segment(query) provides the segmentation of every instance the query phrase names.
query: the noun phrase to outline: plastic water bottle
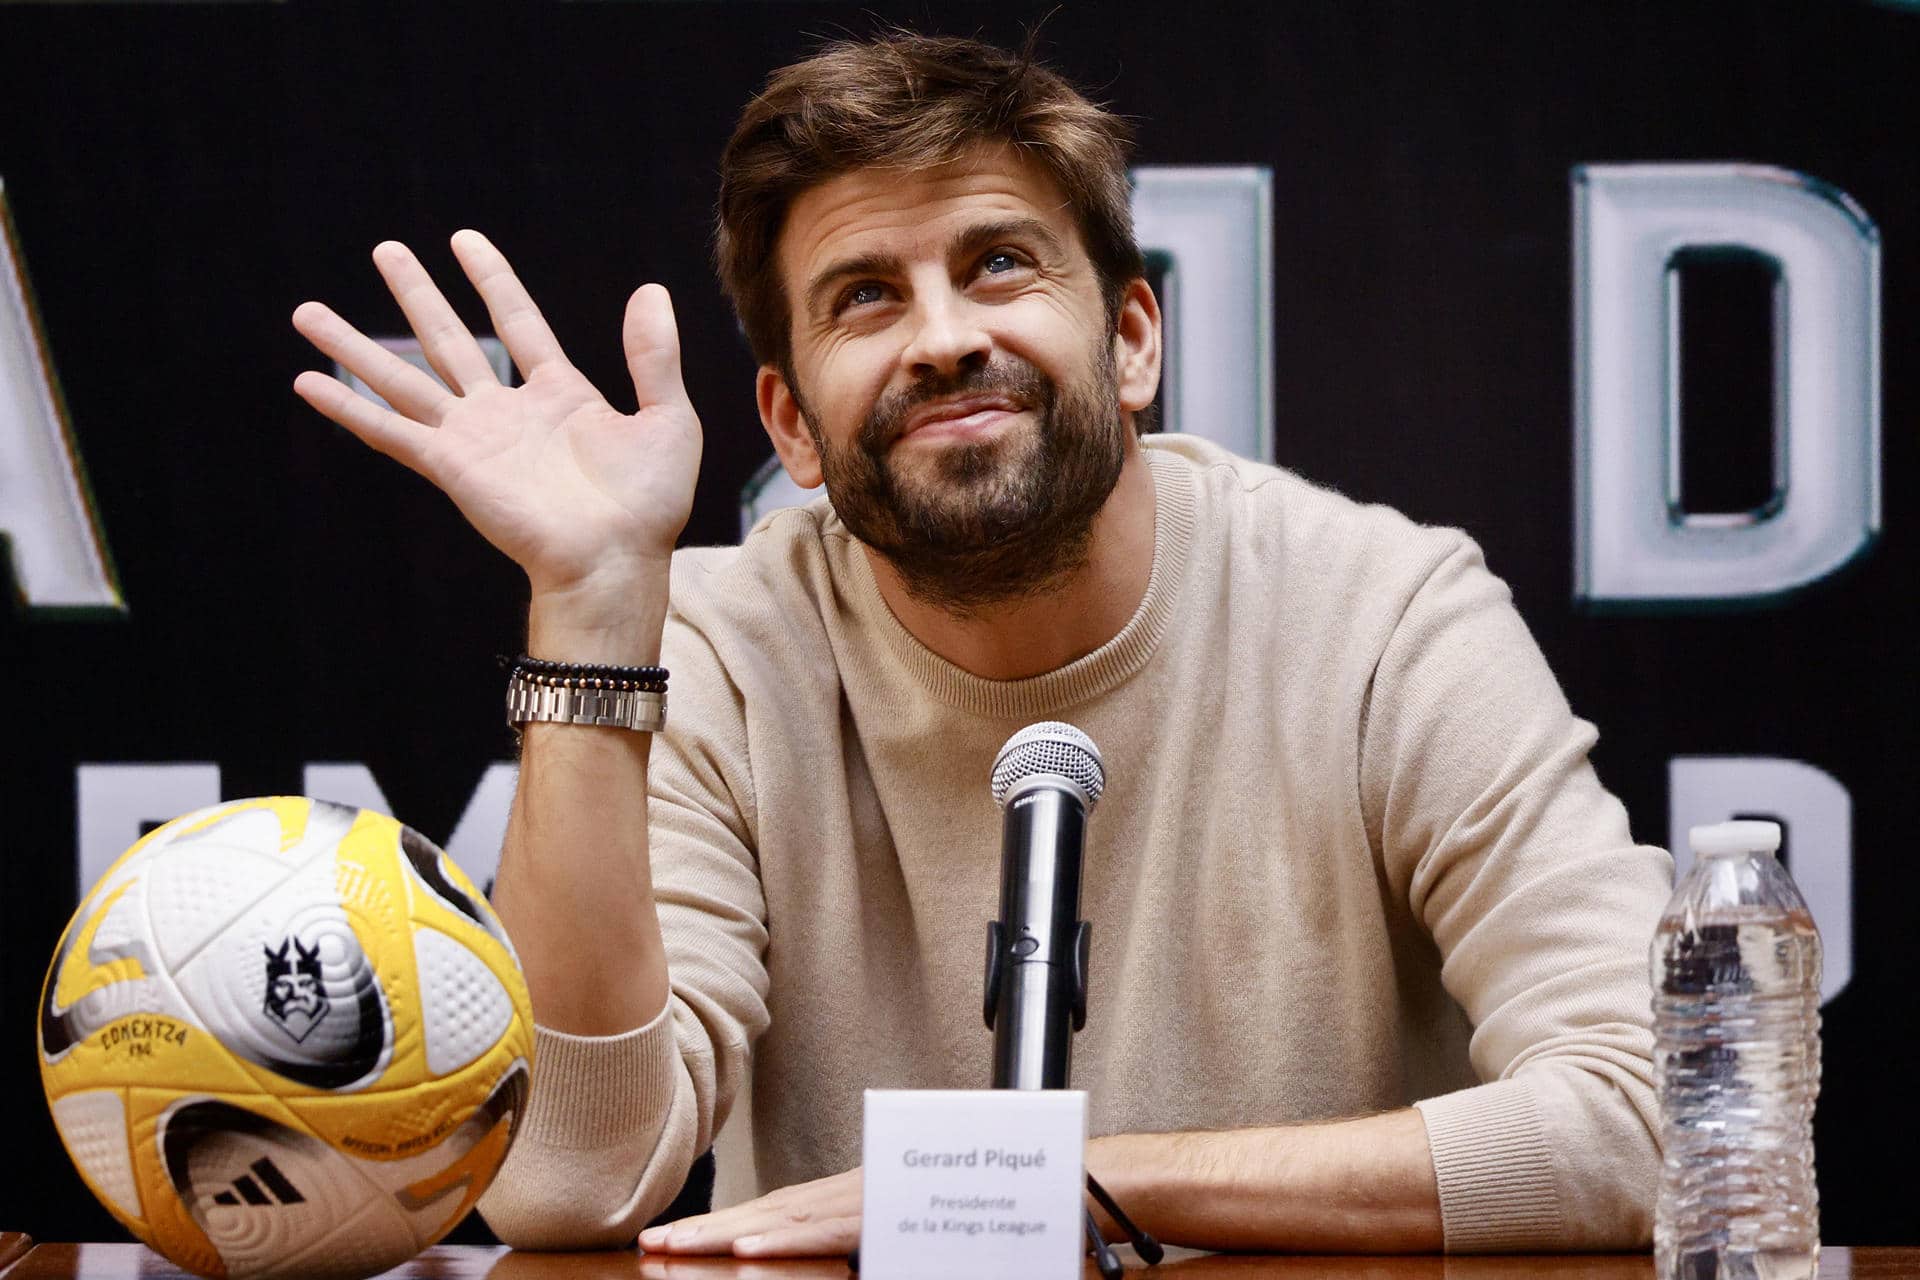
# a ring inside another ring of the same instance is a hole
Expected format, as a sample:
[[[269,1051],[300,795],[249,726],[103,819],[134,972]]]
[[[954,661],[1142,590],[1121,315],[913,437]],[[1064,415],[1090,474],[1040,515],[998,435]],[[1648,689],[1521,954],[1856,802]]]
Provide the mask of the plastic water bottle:
[[[1657,1272],[1662,1280],[1776,1280],[1814,1276],[1819,1248],[1811,1121],[1819,1080],[1820,940],[1805,901],[1775,856],[1782,834],[1775,823],[1746,821],[1692,828],[1689,839],[1697,860],[1679,884],[1658,926],[1652,949],[1656,1082],[1661,1106],[1663,1162],[1654,1233]]]

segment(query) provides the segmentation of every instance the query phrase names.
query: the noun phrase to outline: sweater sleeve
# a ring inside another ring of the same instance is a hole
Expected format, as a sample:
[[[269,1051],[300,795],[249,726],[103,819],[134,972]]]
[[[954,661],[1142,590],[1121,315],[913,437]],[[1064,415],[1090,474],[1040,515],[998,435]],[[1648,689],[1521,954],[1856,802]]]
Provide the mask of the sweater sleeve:
[[[517,1247],[558,1249],[624,1246],[677,1195],[695,1160],[708,1149],[748,1074],[750,1045],[768,1023],[765,910],[755,853],[755,820],[742,700],[712,648],[682,617],[671,614],[663,644],[663,662],[672,672],[671,716],[652,746],[649,767],[649,857],[669,968],[670,1002],[651,1023],[619,1035],[584,1038],[537,1027],[531,1095],[521,1133],[479,1208],[499,1238]]]
[[[1587,759],[1597,732],[1574,715],[1501,582],[1486,570],[1476,545],[1449,533],[1450,544],[1412,595],[1377,664],[1361,728],[1361,780],[1367,824],[1392,884],[1439,947],[1442,981],[1474,1025],[1469,1055],[1483,1085],[1418,1103],[1429,1133],[1448,1252],[1647,1247],[1659,1159],[1652,1073],[1648,947],[1672,882],[1671,860],[1662,850],[1633,843],[1623,806],[1601,786]]]

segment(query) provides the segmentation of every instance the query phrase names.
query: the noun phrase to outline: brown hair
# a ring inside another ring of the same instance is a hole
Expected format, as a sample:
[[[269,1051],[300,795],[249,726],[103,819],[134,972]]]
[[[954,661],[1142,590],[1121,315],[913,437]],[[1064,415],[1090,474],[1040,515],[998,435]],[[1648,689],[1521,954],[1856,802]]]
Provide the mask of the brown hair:
[[[722,155],[715,247],[717,271],[759,362],[787,367],[790,356],[790,312],[773,251],[790,203],[803,191],[846,172],[872,167],[923,168],[950,162],[981,142],[1004,142],[1037,161],[1068,197],[1112,318],[1125,285],[1145,271],[1132,229],[1126,164],[1133,136],[1125,121],[1088,100],[1056,73],[1034,61],[1032,43],[1018,54],[970,39],[892,33],[865,41],[835,41],[810,58],[776,71],[744,111]]]

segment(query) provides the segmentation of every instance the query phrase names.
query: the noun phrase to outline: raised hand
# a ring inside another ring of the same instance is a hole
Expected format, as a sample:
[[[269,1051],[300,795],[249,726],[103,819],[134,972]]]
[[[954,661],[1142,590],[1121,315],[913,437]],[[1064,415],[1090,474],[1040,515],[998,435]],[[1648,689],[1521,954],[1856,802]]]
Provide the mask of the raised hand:
[[[487,306],[495,331],[524,377],[521,387],[503,387],[477,343],[412,252],[394,241],[380,244],[372,257],[445,387],[360,332],[320,302],[304,302],[293,315],[295,329],[393,405],[385,410],[326,373],[304,372],[293,387],[305,401],[372,447],[417,471],[447,493],[480,534],[525,570],[536,597],[617,598],[640,582],[665,581],[666,562],[690,512],[701,447],[701,428],[681,382],[677,331],[667,290],[654,284],[636,290],[627,307],[622,337],[639,408],[622,415],[573,367],[504,256],[478,232],[463,229],[451,239],[456,258]]]

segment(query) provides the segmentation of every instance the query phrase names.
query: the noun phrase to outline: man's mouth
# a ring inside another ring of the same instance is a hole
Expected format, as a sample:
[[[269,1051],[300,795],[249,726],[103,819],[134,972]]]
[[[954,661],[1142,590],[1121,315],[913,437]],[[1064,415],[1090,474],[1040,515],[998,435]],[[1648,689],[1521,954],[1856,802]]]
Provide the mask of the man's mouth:
[[[1024,408],[1019,402],[1005,395],[990,394],[938,400],[919,406],[907,418],[899,438],[968,437],[989,431]]]

